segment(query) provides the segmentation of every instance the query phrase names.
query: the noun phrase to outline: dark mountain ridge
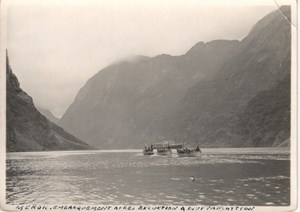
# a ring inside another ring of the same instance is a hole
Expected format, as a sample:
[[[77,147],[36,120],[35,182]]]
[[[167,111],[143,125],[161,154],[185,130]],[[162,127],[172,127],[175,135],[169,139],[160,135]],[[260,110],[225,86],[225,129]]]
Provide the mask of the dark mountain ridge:
[[[73,150],[92,149],[90,146],[65,131],[60,127],[50,121],[35,108],[32,98],[25,92],[21,88],[18,79],[13,73],[9,63],[8,56],[6,58],[6,87],[7,93],[6,138],[6,152],[27,151],[58,150]]]
[[[246,121],[239,121],[247,112],[246,108],[249,102],[259,93],[265,91],[273,92],[278,83],[290,74],[291,67],[290,62],[291,40],[290,23],[286,21],[285,17],[277,10],[268,15],[256,24],[245,39],[244,38],[230,60],[225,62],[221,71],[217,73],[213,80],[206,82],[200,82],[190,89],[180,103],[157,123],[150,133],[159,131],[166,138],[176,137],[191,143],[199,143],[203,146],[212,147],[268,146],[273,146],[271,141],[258,143],[254,141],[250,142],[251,138],[241,134],[235,129],[245,127],[238,124],[246,124]],[[290,10],[289,7],[283,7],[282,10],[288,15]],[[284,125],[285,131],[284,135],[289,135],[289,127]],[[286,82],[286,94],[290,95],[290,88]],[[273,101],[269,104],[275,104],[277,99],[272,99]],[[279,105],[278,107],[286,108],[286,105]],[[275,132],[278,128],[268,129]],[[263,110],[269,110],[266,106]],[[264,127],[262,124],[258,127]]]
[[[175,140],[189,144],[199,144],[204,147],[278,146],[289,138],[289,126],[286,121],[289,117],[289,104],[282,101],[288,101],[290,91],[288,83],[279,84],[290,74],[291,40],[290,24],[282,14],[290,15],[290,7],[282,7],[281,11],[277,10],[271,13],[258,22],[241,42],[235,41],[218,40],[206,43],[199,42],[184,55],[180,56],[160,55],[153,58],[146,58],[140,61],[130,62],[124,61],[110,66],[100,71],[94,76],[81,88],[74,101],[63,116],[60,123],[63,127],[88,143],[101,148],[138,148],[147,143],[153,143],[162,139]],[[285,116],[273,116],[268,112],[271,108],[265,105],[258,110],[256,105],[263,105],[261,96],[265,95],[269,97],[271,105],[280,103],[274,111],[285,111]],[[271,123],[273,119],[281,119],[274,122],[277,127],[265,128],[266,123]],[[256,131],[263,134],[258,142],[254,135]],[[248,122],[257,124],[257,127],[247,128]],[[257,121],[261,115],[265,116],[266,121]],[[270,95],[280,91],[278,96]]]
[[[239,114],[238,124],[236,128],[238,133],[247,144],[255,147],[286,146],[290,145],[289,139],[290,139],[290,117],[291,110],[290,106],[291,100],[290,92],[291,88],[291,77],[289,73],[284,79],[277,83],[274,87],[269,90],[262,91],[258,93],[255,97],[250,100],[246,108],[243,113]]]
[[[114,148],[135,147],[143,142],[149,142],[149,135],[145,135],[145,129],[149,128],[158,118],[176,104],[184,95],[187,90],[200,80],[212,78],[217,71],[228,58],[234,49],[239,45],[239,41],[231,41],[219,40],[206,43],[199,43],[184,55],[180,56],[160,55],[155,57],[133,62],[129,61],[125,61],[111,65],[100,71],[87,82],[79,92],[72,104],[63,116],[59,124],[77,136],[93,145],[105,148]]]

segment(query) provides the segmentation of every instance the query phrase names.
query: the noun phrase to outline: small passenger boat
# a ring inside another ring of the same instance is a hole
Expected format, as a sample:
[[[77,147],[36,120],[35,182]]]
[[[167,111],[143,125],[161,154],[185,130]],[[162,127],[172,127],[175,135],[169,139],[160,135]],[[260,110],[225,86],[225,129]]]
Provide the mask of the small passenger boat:
[[[200,157],[201,155],[201,150],[199,146],[195,147],[197,148],[187,148],[177,149],[177,153],[179,157]]]
[[[152,145],[149,147],[146,145],[143,150],[143,155],[153,155],[154,153],[153,146]]]

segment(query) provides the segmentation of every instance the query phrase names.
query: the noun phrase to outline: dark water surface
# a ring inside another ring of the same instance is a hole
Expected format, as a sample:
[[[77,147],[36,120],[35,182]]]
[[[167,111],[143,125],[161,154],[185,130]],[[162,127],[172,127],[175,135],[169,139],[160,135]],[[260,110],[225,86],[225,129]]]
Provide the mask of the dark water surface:
[[[174,152],[171,157],[157,156],[144,156],[140,153],[135,151],[93,151],[49,152],[7,153],[7,176],[6,180],[7,190],[6,200],[8,204],[98,204],[125,204],[138,205],[142,204],[161,205],[169,204],[176,205],[279,205],[285,206],[290,204],[290,160],[288,150],[275,149],[261,149],[253,150],[241,149],[213,150],[205,149],[202,158],[180,158]],[[191,181],[191,176],[195,176],[195,181]]]

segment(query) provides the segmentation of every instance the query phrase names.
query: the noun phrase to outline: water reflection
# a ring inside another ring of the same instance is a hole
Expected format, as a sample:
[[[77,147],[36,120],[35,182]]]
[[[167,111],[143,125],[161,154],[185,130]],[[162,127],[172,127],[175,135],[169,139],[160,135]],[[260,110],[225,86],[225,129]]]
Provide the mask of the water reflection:
[[[205,155],[201,158],[180,158],[175,156],[169,157],[151,156],[147,158],[136,152],[126,152],[122,153],[102,152],[56,154],[50,152],[46,154],[25,153],[10,155],[7,161],[7,204],[27,204],[31,203],[40,204],[140,204],[160,205],[165,204],[188,205],[237,205],[289,205],[290,197],[290,190],[289,185],[290,181],[289,158],[286,154],[262,155],[240,155],[233,154],[217,155]],[[190,180],[191,176],[195,177],[195,181]]]

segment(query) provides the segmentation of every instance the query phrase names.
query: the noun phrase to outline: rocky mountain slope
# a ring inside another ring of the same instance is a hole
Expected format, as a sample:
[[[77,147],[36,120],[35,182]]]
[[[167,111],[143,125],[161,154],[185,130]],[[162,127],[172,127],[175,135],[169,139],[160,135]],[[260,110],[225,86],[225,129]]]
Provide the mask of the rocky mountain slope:
[[[267,147],[274,146],[289,146],[290,132],[290,107],[291,95],[290,96],[291,83],[290,74],[283,79],[277,83],[275,87],[268,90],[259,92],[255,97],[250,100],[246,108],[243,113],[239,115],[239,120],[236,128],[241,136],[243,141],[247,144],[253,146]]]
[[[204,147],[274,146],[281,145],[289,136],[289,108],[288,99],[290,95],[289,84],[285,81],[290,73],[290,44],[291,40],[290,23],[282,14],[290,15],[290,7],[281,7],[282,12],[278,10],[271,13],[258,22],[241,42],[220,40],[206,43],[200,42],[184,55],[180,56],[161,55],[153,58],[141,57],[131,61],[114,64],[102,70],[90,79],[82,88],[77,95],[73,103],[62,117],[60,123],[63,127],[88,143],[101,148],[138,148],[147,143],[152,143],[162,139],[175,140],[192,144],[197,143]],[[280,112],[285,111],[285,116],[275,115],[269,112],[273,107],[266,105],[257,109],[257,105],[265,105],[262,101],[266,97],[270,98],[270,105],[279,104],[274,110]],[[261,135],[260,140],[255,137],[256,131]],[[274,92],[283,92],[277,96],[273,96]],[[277,126],[266,127],[271,122]],[[252,124],[259,125],[254,128]]]
[[[64,128],[88,143],[103,148],[133,148],[141,145],[145,142],[153,142],[146,133],[146,129],[150,127],[161,115],[165,113],[177,103],[184,95],[186,91],[200,80],[205,79],[211,79],[240,43],[237,41],[230,41],[218,40],[204,44],[203,41],[197,44],[189,51],[184,55],[180,56],[160,55],[154,58],[140,57],[112,65],[102,70],[90,79],[78,93],[73,103],[62,117],[60,124]]]
[[[13,73],[9,63],[8,56],[7,58],[6,73],[7,95],[7,117],[6,135],[7,133],[6,148],[7,152],[24,151],[60,150],[92,149],[90,146],[63,130],[62,128],[51,122],[36,109],[30,96],[20,88],[20,85],[17,78]]]
[[[210,82],[200,82],[190,89],[180,103],[171,111],[162,118],[151,132],[158,132],[168,138],[175,137],[191,143],[199,143],[203,146],[212,147],[268,146],[278,145],[289,137],[290,129],[287,119],[289,117],[290,97],[290,84],[287,83],[291,67],[290,63],[291,39],[291,33],[290,24],[282,14],[281,11],[277,10],[268,15],[256,24],[245,39],[241,43],[232,56],[224,65],[218,74]],[[265,105],[262,95],[270,95],[275,92],[279,93],[272,98],[268,96],[270,100],[269,105]],[[278,110],[286,114],[281,116],[272,113],[275,103]],[[290,17],[290,11],[289,7],[281,7],[282,11]],[[257,124],[256,128],[252,127],[247,130],[240,130],[249,127],[249,122]],[[262,138],[258,141],[254,136]],[[285,83],[279,85],[285,78]],[[283,89],[277,90],[278,86]],[[260,111],[256,110],[260,106]],[[266,124],[272,124],[267,127]],[[255,116],[250,119],[251,115]]]

